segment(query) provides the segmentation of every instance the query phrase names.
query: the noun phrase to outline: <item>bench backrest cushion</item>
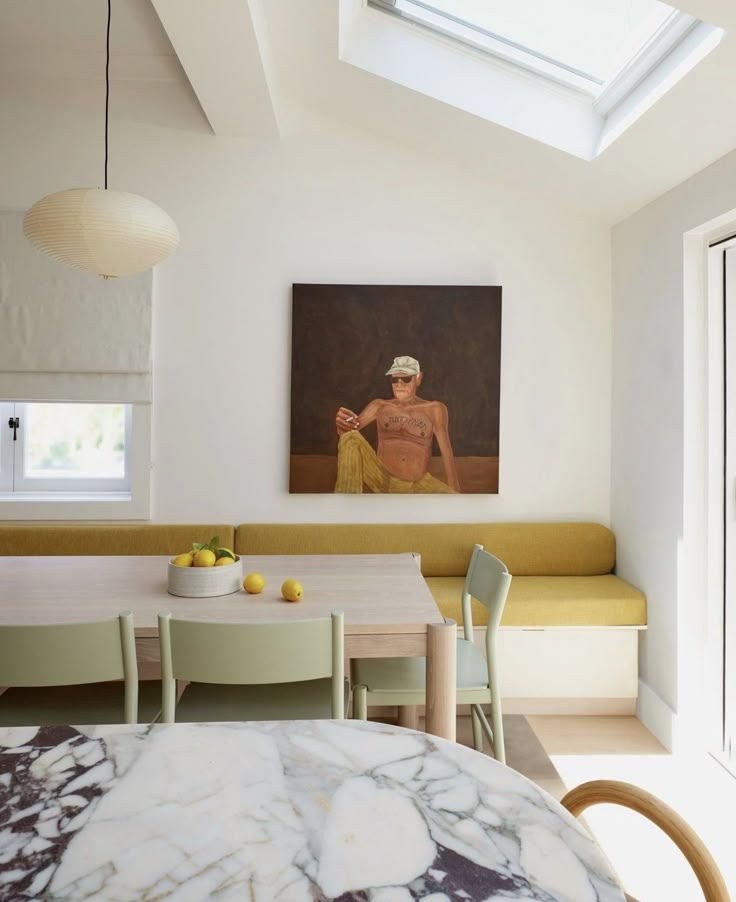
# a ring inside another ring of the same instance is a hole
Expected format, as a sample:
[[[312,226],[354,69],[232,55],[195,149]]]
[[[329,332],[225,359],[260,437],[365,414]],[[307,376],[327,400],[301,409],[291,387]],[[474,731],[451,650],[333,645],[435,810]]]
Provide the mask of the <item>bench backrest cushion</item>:
[[[157,524],[151,523],[127,524],[109,523],[101,524],[57,523],[53,524],[8,523],[0,525],[0,555],[62,556],[67,555],[149,555],[175,554],[190,550],[193,542],[206,543],[218,535],[220,545],[232,549],[234,544],[234,526],[219,524]]]
[[[590,576],[611,573],[615,563],[615,540],[612,532],[601,524],[572,522],[520,523],[402,524],[241,524],[236,528],[235,549],[238,554],[339,554],[420,552],[424,576],[460,576],[465,574],[474,545],[479,543],[505,563],[513,576]]]

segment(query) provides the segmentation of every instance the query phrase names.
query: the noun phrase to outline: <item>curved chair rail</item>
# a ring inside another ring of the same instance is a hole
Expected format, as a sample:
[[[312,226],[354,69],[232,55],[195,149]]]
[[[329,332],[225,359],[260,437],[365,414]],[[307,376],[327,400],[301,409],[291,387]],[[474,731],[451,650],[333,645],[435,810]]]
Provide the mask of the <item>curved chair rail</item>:
[[[732,902],[722,875],[714,859],[700,838],[689,824],[675,811],[654,795],[632,784],[620,781],[597,780],[584,783],[568,792],[561,801],[562,805],[576,817],[590,806],[603,803],[617,804],[637,812],[651,821],[666,833],[679,848],[690,864],[702,888],[706,902]]]

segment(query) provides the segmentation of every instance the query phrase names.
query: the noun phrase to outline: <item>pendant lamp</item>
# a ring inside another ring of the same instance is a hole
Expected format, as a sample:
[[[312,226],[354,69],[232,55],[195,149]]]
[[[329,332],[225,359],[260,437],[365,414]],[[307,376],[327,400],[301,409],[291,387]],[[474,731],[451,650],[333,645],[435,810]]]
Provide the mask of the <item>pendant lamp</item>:
[[[59,262],[70,267],[105,277],[125,276],[145,271],[172,254],[179,243],[178,228],[168,214],[151,201],[136,194],[108,189],[109,76],[111,4],[108,0],[106,55],[106,71],[104,188],[74,188],[47,195],[35,203],[24,217],[23,230],[29,241],[40,250]]]

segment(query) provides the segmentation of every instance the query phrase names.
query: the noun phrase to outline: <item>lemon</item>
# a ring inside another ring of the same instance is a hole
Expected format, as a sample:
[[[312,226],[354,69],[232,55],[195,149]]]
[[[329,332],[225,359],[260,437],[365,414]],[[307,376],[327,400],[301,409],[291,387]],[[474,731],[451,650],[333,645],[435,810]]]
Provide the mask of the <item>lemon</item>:
[[[202,549],[194,555],[193,565],[197,567],[210,567],[214,566],[216,559],[214,552],[208,549]]]
[[[217,549],[217,553],[218,561],[222,557],[227,557],[227,555],[230,555],[232,560],[234,560],[236,556],[233,550],[228,548],[223,547]]]
[[[265,580],[262,574],[255,572],[247,574],[243,581],[243,588],[250,594],[259,594],[265,586]]]
[[[234,559],[227,557],[221,557],[216,560],[215,566],[220,566],[231,565],[235,563]]]
[[[184,553],[178,555],[172,559],[171,563],[176,566],[187,567],[191,567],[193,562],[193,556],[189,553]]]
[[[288,579],[281,585],[281,593],[283,598],[287,601],[292,602],[296,602],[300,601],[304,592],[303,587],[296,579]]]

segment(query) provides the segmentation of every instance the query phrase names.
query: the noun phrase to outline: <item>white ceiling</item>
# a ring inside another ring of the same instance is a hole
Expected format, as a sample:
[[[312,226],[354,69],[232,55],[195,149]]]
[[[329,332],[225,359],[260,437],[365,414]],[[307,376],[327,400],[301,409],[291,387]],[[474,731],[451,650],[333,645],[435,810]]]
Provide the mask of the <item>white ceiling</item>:
[[[614,223],[736,147],[736,2],[732,0],[681,0],[677,7],[729,31],[719,46],[596,160],[587,162],[341,62],[338,58],[338,0],[140,0],[113,0],[111,116],[160,122],[167,127],[240,136],[272,137],[297,130],[307,122],[364,130],[459,166],[493,182],[501,179],[607,221]],[[96,113],[104,110],[104,46],[106,7],[104,0],[0,0],[0,98]]]
[[[102,116],[105,102],[105,46],[107,7],[105,0],[0,0],[0,97],[61,109],[74,110]],[[167,126],[196,129],[207,128],[207,123],[182,67],[149,0],[112,0],[110,118],[131,118],[146,122],[158,121]],[[2,123],[2,127],[12,127],[12,123]]]

